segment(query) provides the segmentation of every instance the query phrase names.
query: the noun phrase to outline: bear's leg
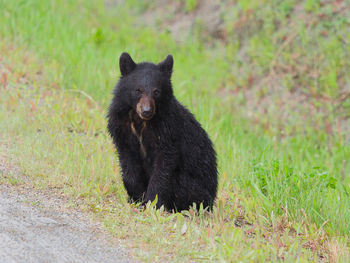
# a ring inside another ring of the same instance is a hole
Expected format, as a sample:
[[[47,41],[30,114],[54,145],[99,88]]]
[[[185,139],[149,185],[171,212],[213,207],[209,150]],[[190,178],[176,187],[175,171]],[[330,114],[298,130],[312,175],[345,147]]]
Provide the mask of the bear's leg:
[[[173,190],[174,172],[176,168],[178,158],[178,154],[177,149],[168,144],[163,146],[161,150],[157,152],[154,161],[153,166],[153,170],[150,177],[145,196],[144,202],[153,201],[157,195],[159,197],[156,206],[158,209],[163,205],[167,210],[171,210],[173,207]]]
[[[142,177],[135,174],[132,174],[128,173],[127,175],[123,175],[123,182],[129,196],[128,202],[131,203],[136,202],[140,202],[143,200],[145,192],[146,192],[146,187],[143,183],[140,177]]]
[[[153,201],[156,197],[157,195],[158,200],[156,206],[158,208],[159,208],[163,205],[167,210],[171,209],[170,202],[171,204],[171,194],[172,196],[171,182],[165,177],[160,177],[156,175],[153,175],[150,180],[147,189],[144,200],[145,204],[149,201]]]
[[[174,184],[174,203],[177,211],[188,210],[195,202],[196,204],[197,210],[202,202],[204,208],[209,207],[210,210],[214,202],[215,197],[216,193],[216,186],[215,182],[211,182],[202,178],[195,178],[192,176],[185,173],[180,173],[178,183]]]
[[[146,177],[140,164],[135,158],[135,157],[129,154],[125,152],[119,155],[119,159],[122,170],[122,177],[125,188],[129,196],[129,202],[138,202],[142,201],[147,188],[148,183]]]

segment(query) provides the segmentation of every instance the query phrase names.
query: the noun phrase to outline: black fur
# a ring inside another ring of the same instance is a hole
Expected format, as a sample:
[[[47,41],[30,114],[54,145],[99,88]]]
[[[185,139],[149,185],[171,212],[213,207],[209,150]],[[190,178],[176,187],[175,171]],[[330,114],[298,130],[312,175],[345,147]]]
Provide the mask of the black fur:
[[[195,202],[198,207],[201,202],[204,207],[212,207],[217,191],[217,174],[216,155],[211,142],[207,134],[189,111],[177,101],[173,94],[171,79],[173,60],[171,54],[162,62],[157,65],[147,62],[136,64],[127,53],[123,53],[120,58],[120,70],[122,75],[114,90],[114,97],[108,111],[108,130],[117,149],[124,185],[131,200],[143,202],[153,201],[158,194],[157,208],[164,205],[167,210],[186,210]],[[144,110],[139,104],[141,96],[154,103],[154,114],[150,120],[144,120],[137,110],[137,106]]]

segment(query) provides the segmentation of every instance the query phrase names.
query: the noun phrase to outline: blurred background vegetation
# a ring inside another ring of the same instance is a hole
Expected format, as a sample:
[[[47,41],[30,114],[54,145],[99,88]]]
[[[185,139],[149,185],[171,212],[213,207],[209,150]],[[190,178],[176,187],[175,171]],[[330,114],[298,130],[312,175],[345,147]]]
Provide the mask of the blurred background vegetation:
[[[211,90],[215,88],[219,97],[235,97],[236,110],[256,123],[264,126],[267,132],[278,133],[284,130],[282,136],[292,135],[305,127],[305,122],[309,122],[317,130],[323,129],[328,133],[340,132],[350,134],[348,118],[350,117],[350,53],[349,37],[350,31],[350,3],[346,1],[321,1],[317,0],[295,1],[200,1],[194,0],[170,1],[139,1],[133,15],[136,23],[140,26],[150,26],[160,34],[171,34],[177,43],[193,42],[193,38],[199,42],[197,48],[206,54],[210,53],[213,61],[212,68],[218,67],[222,75],[217,75],[216,84],[212,84]],[[117,8],[123,1],[105,1],[110,9]],[[188,55],[191,60],[190,51]]]

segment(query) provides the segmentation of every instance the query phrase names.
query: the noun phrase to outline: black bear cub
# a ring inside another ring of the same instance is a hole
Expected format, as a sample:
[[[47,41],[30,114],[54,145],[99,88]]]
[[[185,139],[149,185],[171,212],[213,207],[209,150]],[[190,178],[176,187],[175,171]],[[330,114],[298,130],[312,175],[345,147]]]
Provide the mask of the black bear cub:
[[[145,62],[136,64],[126,52],[120,56],[120,65],[121,77],[114,90],[114,97],[108,111],[108,129],[118,152],[123,182],[131,201],[145,203],[158,197],[157,208],[163,205],[168,210],[187,210],[195,202],[198,208],[201,203],[205,207],[212,207],[217,191],[217,172],[216,155],[211,142],[207,134],[191,113],[174,98],[171,82],[171,78],[173,66],[173,57],[169,54],[166,59],[158,64]]]

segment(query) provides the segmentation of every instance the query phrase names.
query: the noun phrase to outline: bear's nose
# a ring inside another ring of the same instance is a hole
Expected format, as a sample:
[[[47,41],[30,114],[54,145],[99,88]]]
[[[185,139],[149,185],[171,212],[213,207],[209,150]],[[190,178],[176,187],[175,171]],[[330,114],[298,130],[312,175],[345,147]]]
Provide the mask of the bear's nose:
[[[142,112],[141,115],[142,113],[142,117],[147,118],[147,119],[151,117],[152,117],[152,111],[150,107],[145,107]]]

